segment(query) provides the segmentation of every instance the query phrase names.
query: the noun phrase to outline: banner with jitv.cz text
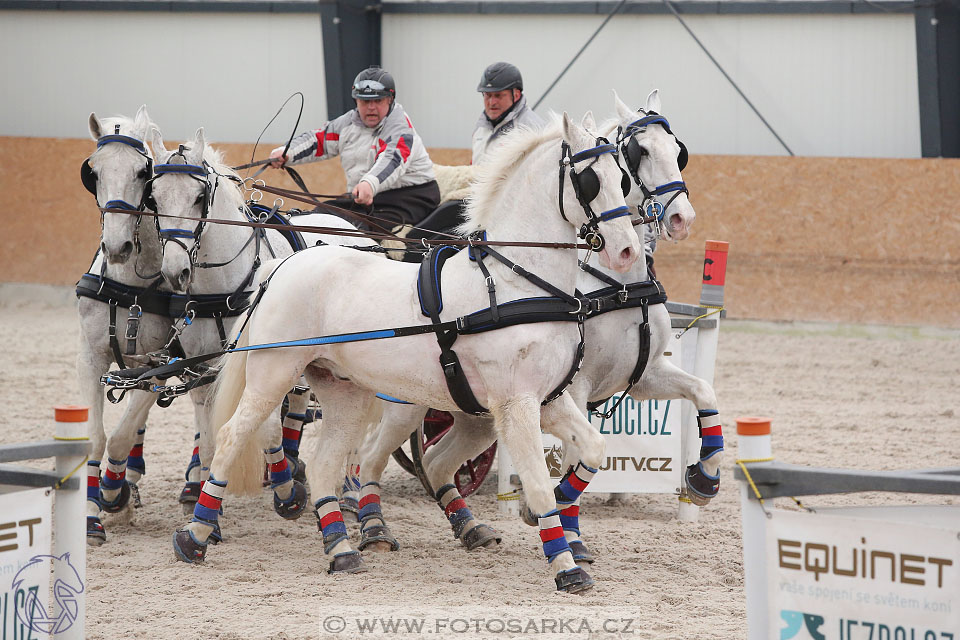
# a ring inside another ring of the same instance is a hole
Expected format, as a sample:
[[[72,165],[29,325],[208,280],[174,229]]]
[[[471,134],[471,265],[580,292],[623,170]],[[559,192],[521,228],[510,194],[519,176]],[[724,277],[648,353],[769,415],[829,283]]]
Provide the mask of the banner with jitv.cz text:
[[[45,559],[50,558],[52,522],[52,491],[40,488],[0,494],[0,626],[0,638],[47,638],[52,629],[46,623],[49,618],[47,606],[50,590],[50,563]]]
[[[597,474],[587,488],[587,492],[648,493],[678,493],[681,485],[681,400],[654,400],[638,402],[627,395],[610,418],[590,414],[590,422],[605,438],[605,454]],[[565,471],[561,468],[562,441],[544,433],[543,440],[545,458],[552,477],[559,479]],[[603,413],[615,406],[620,394],[616,394],[597,410]]]
[[[766,543],[770,621],[769,637],[786,640],[960,640],[960,526],[932,526],[841,515],[773,510],[768,525]]]

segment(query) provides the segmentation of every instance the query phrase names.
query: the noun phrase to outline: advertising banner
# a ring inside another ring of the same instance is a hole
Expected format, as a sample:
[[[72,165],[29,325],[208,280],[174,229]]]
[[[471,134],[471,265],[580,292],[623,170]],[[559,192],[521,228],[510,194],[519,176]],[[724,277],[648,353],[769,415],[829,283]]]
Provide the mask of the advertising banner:
[[[671,400],[638,402],[627,395],[610,419],[591,414],[589,422],[605,436],[606,444],[605,456],[598,473],[587,488],[587,492],[639,493],[678,493],[681,485],[681,444],[680,429],[681,400]],[[562,442],[546,434],[543,438],[546,461],[552,477],[559,479],[562,475]],[[598,411],[605,412],[616,404],[619,394],[609,399]]]
[[[51,571],[52,492],[48,489],[39,488],[0,494],[0,625],[0,638],[47,638],[51,630],[47,605],[49,600]]]
[[[960,640],[960,517],[955,520],[957,527],[940,521],[934,525],[908,522],[830,514],[771,510],[766,545],[771,620],[768,637],[793,640]]]

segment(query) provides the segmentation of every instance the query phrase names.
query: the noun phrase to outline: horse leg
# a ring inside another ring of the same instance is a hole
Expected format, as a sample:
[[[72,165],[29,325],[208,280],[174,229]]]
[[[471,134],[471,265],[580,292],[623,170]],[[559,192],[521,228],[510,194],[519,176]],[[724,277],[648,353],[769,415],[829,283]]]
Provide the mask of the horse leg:
[[[223,499],[231,476],[235,479],[233,491],[240,494],[260,491],[263,470],[263,450],[270,443],[271,433],[263,424],[280,404],[285,394],[294,384],[300,374],[293,375],[299,363],[292,362],[282,353],[255,352],[247,358],[241,371],[246,371],[243,390],[236,408],[229,420],[218,429],[211,423],[203,402],[207,392],[193,396],[201,433],[199,451],[201,462],[210,461],[209,474],[204,482],[190,522],[173,534],[174,551],[179,559],[187,563],[203,562],[210,537],[218,528],[218,519]],[[231,394],[231,389],[222,389],[224,396]],[[282,372],[292,372],[285,377]]]
[[[120,512],[129,502],[131,492],[125,476],[128,456],[139,429],[145,423],[147,415],[155,399],[152,393],[140,391],[131,391],[126,395],[127,401],[123,416],[106,443],[107,465],[100,482],[100,500],[102,509],[110,513]]]
[[[309,420],[308,412],[310,389],[302,393],[291,392],[287,394],[285,403],[287,408],[282,420],[282,447],[294,480],[301,483],[306,483],[306,465],[299,457],[299,449],[303,427]]]
[[[424,470],[431,487],[439,487],[435,493],[435,498],[451,525],[454,535],[468,551],[481,547],[496,548],[502,540],[501,535],[491,527],[476,520],[456,486],[451,480],[464,461],[472,459],[488,448],[496,439],[493,421],[488,418],[457,413],[452,427],[435,445],[427,450],[423,459]]]
[[[274,509],[276,513],[285,519],[292,520],[299,518],[307,505],[307,490],[303,483],[294,478],[295,464],[299,462],[298,458],[290,459],[287,455],[283,445],[285,429],[280,425],[279,414],[276,421],[271,417],[268,424],[263,426],[269,433],[268,447],[263,451],[269,474],[270,486],[274,493]],[[288,401],[295,394],[287,394]]]
[[[712,387],[703,380],[684,371],[662,358],[657,358],[649,367],[635,389],[631,392],[631,396],[638,400],[683,398],[692,402],[698,411],[698,428],[701,439],[700,460],[686,468],[685,481],[689,499],[698,506],[705,506],[718,492],[720,483],[719,470],[724,445],[716,395]]]
[[[198,430],[194,435],[192,456],[187,466],[184,476],[185,482],[178,500],[183,509],[184,515],[188,515],[192,513],[195,505],[200,494],[202,482],[206,478],[201,472],[202,466],[199,453],[200,437],[200,433]]]
[[[127,481],[130,486],[132,500],[135,509],[142,507],[142,500],[139,492],[138,483],[141,478],[146,473],[143,451],[146,423],[137,430],[134,443],[129,453],[127,461]]]
[[[106,448],[106,436],[104,426],[104,388],[99,382],[100,376],[109,369],[110,361],[95,356],[87,340],[82,336],[78,349],[77,367],[80,392],[83,404],[89,406],[88,436],[91,444],[89,459],[86,466],[87,474],[86,529],[87,543],[91,545],[101,545],[106,541],[106,534],[100,518],[100,465]]]
[[[344,465],[343,480],[339,502],[341,511],[353,521],[359,521],[360,501],[362,490],[360,475],[361,471],[361,461],[365,454],[364,452],[374,444],[369,444],[371,439],[375,440],[375,432],[368,435],[360,447],[349,454]]]
[[[307,472],[309,482],[316,495],[322,496],[314,504],[319,529],[323,537],[324,553],[332,559],[327,573],[353,573],[365,570],[361,554],[351,548],[336,492],[339,487],[344,463],[348,455],[357,447],[374,408],[375,396],[345,380],[338,380],[327,371],[316,367],[308,367],[305,374],[309,384],[320,401],[324,414],[324,424],[320,432],[314,458],[308,463]]]
[[[576,592],[592,588],[593,581],[584,569],[576,565],[562,529],[559,512],[543,454],[540,427],[541,409],[539,400],[530,393],[512,399],[504,403],[491,405],[499,442],[505,445],[516,465],[529,506],[538,518],[544,554],[552,568],[556,570],[555,579],[558,591]],[[582,419],[567,395],[563,394],[556,402],[562,403],[553,410],[561,414],[560,409],[572,407],[575,414]]]
[[[399,544],[386,524],[382,511],[379,482],[393,452],[407,440],[426,412],[422,406],[388,403],[383,409],[383,415],[378,425],[371,428],[359,451],[360,491],[358,518],[361,523],[361,541],[358,546],[359,551],[369,550],[376,552],[399,550]],[[348,460],[348,467],[352,467],[353,460]],[[348,469],[347,482],[351,480]]]
[[[585,406],[585,402],[579,403],[568,392],[543,408],[541,414],[541,426],[543,430],[563,440],[565,444],[564,464],[565,474],[553,491],[560,511],[560,521],[566,539],[576,562],[581,565],[594,563],[594,558],[581,539],[579,520],[580,500],[583,492],[596,473],[603,459],[605,444],[603,436],[591,425],[579,407]],[[576,464],[567,465],[567,461],[573,457],[569,454],[577,454]]]

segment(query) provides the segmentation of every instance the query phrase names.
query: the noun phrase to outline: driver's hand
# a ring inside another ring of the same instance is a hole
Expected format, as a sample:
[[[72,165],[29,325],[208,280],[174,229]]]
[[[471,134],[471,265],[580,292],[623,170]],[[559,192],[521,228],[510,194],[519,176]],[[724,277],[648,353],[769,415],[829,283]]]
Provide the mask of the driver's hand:
[[[288,156],[284,155],[284,147],[279,147],[272,150],[269,157],[272,161],[270,162],[270,166],[274,168],[280,168],[289,160]]]
[[[356,203],[367,206],[373,203],[373,191],[371,186],[366,181],[360,181],[353,189],[352,194]]]

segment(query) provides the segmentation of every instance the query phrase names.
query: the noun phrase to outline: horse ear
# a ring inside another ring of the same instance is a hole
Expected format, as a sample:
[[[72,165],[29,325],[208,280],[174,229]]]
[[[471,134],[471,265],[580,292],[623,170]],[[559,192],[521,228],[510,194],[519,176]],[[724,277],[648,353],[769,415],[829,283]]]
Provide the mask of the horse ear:
[[[596,129],[596,125],[592,110],[588,110],[584,115],[581,120],[581,127],[589,131]]]
[[[199,164],[203,160],[206,145],[204,131],[203,127],[201,127],[196,131],[194,144],[192,147],[191,151],[194,156],[194,163]]]
[[[579,151],[591,146],[592,140],[586,132],[572,120],[565,110],[562,117],[563,137],[572,149]]]
[[[619,96],[615,90],[614,93],[615,105],[618,116],[621,120],[632,121],[636,119],[637,113],[624,103],[619,97]]]
[[[91,112],[88,120],[88,124],[89,132],[91,136],[94,140],[98,140],[102,135],[102,126],[100,121],[94,112]]]
[[[151,145],[153,149],[155,157],[162,158],[164,161],[169,155],[169,151],[165,148],[160,130],[155,126],[151,126],[150,130],[151,138]]]
[[[134,121],[134,128],[141,138],[143,137],[149,132],[151,124],[150,118],[147,112],[146,105],[141,105],[136,114]]]
[[[645,110],[649,112],[652,111],[657,113],[661,113],[661,103],[658,89],[654,89],[648,96],[646,102]]]

